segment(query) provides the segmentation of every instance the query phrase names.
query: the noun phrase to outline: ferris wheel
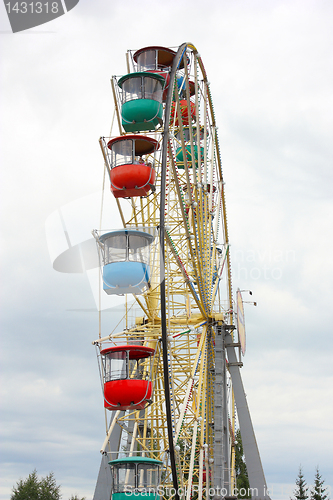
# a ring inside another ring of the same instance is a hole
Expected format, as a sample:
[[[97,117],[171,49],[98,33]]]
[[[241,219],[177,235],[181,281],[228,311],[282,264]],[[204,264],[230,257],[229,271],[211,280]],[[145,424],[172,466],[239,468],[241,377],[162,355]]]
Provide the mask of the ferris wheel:
[[[99,362],[106,419],[106,438],[101,448],[102,460],[93,500],[122,500],[129,496],[156,498],[208,499],[236,495],[234,434],[236,420],[240,426],[253,498],[269,498],[239,371],[241,365],[232,287],[226,208],[220,151],[211,92],[203,62],[196,48],[191,44],[184,44],[175,49],[155,46],[127,52],[127,75],[111,78],[118,131],[100,139],[106,171],[123,227],[94,231],[100,258],[102,293],[126,296],[124,326],[117,331],[101,331],[95,342]]]

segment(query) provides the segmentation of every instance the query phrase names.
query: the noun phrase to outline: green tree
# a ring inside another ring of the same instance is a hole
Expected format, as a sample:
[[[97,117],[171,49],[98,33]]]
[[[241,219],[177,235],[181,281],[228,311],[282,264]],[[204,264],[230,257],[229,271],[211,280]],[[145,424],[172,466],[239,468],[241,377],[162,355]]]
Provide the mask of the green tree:
[[[13,487],[12,496],[11,494],[10,500],[60,500],[61,496],[60,491],[60,486],[57,486],[56,481],[52,472],[44,478],[38,479],[37,473],[36,469],[30,474],[29,474],[28,478],[24,480],[21,479],[17,482],[16,487]]]
[[[73,494],[69,500],[86,500],[86,497],[79,498],[76,494],[75,497]]]
[[[237,493],[238,498],[251,498],[249,491],[250,486],[249,482],[247,469],[245,461],[244,454],[240,429],[237,429],[235,436],[235,462],[236,482],[236,486],[239,493],[242,489],[242,493],[243,493],[245,488],[246,494]]]
[[[319,472],[319,468],[317,465],[315,476],[313,489],[312,487],[310,494],[310,499],[313,500],[324,500],[328,499],[328,493],[326,487],[323,487],[324,483],[324,479],[323,481],[321,474]]]
[[[300,465],[298,475],[296,479],[296,486],[297,486],[293,493],[294,493],[294,496],[295,500],[304,500],[308,499],[308,488],[306,484],[306,482],[303,475],[302,467]]]

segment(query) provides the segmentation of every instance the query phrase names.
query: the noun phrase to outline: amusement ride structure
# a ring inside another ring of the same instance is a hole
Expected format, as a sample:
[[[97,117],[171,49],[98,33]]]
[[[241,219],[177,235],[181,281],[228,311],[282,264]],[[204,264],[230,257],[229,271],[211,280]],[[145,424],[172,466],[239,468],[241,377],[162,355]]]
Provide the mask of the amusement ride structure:
[[[240,426],[252,497],[268,499],[266,484],[240,374],[241,351],[246,352],[241,292],[233,299],[225,197],[219,144],[210,87],[201,57],[192,44],[183,44],[179,48],[147,47],[127,53],[127,75],[111,79],[115,108],[116,135],[99,139],[106,171],[122,225],[118,228],[93,230],[100,261],[102,294],[125,296],[126,305],[123,329],[112,333],[100,331],[99,338],[94,340],[98,356],[106,418],[106,437],[101,449],[102,459],[93,500],[124,500],[127,496],[191,500],[237,496],[235,470],[235,426]]]

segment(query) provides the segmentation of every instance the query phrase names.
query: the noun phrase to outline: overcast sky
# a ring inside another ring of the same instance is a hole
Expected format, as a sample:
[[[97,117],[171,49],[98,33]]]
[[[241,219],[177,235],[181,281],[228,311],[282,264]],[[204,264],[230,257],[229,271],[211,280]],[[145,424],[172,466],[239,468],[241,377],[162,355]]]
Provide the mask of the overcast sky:
[[[98,314],[87,275],[57,273],[52,267],[45,227],[47,219],[61,208],[66,213],[76,206],[71,222],[89,239],[91,229],[99,226],[99,202],[104,166],[97,138],[109,134],[113,105],[109,77],[126,73],[125,51],[151,45],[175,46],[191,41],[199,50],[208,73],[218,126],[225,180],[234,288],[251,289],[258,306],[246,305],[247,350],[242,373],[268,486],[272,487],[272,500],[289,499],[301,463],[307,483],[312,483],[316,465],[333,491],[333,346],[332,335],[333,231],[332,100],[333,3],[328,0],[176,0],[167,1],[82,0],[67,14],[47,24],[22,33],[12,34],[3,3],[0,7],[1,81],[1,318],[1,362],[2,460],[0,500],[8,499],[13,485],[36,468],[41,476],[53,471],[66,500],[73,493],[92,499],[100,462],[99,450],[104,438],[104,413],[96,357],[91,341],[98,337]],[[105,312],[107,324],[116,323],[117,315]],[[116,211],[111,200],[110,218]]]

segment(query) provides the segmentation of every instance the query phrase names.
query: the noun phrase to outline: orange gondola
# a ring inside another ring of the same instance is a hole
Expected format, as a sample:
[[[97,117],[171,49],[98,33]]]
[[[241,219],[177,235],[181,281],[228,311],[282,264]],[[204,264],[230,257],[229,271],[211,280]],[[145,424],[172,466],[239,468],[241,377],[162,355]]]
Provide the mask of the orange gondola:
[[[110,163],[111,169],[110,173],[111,187],[111,191],[116,198],[124,198],[140,196],[147,196],[151,190],[155,190],[155,182],[156,174],[153,165],[152,159],[146,160],[142,157],[153,153],[159,148],[159,144],[156,140],[146,136],[136,135],[128,135],[114,138],[109,141],[107,145],[111,152],[111,158]]]

